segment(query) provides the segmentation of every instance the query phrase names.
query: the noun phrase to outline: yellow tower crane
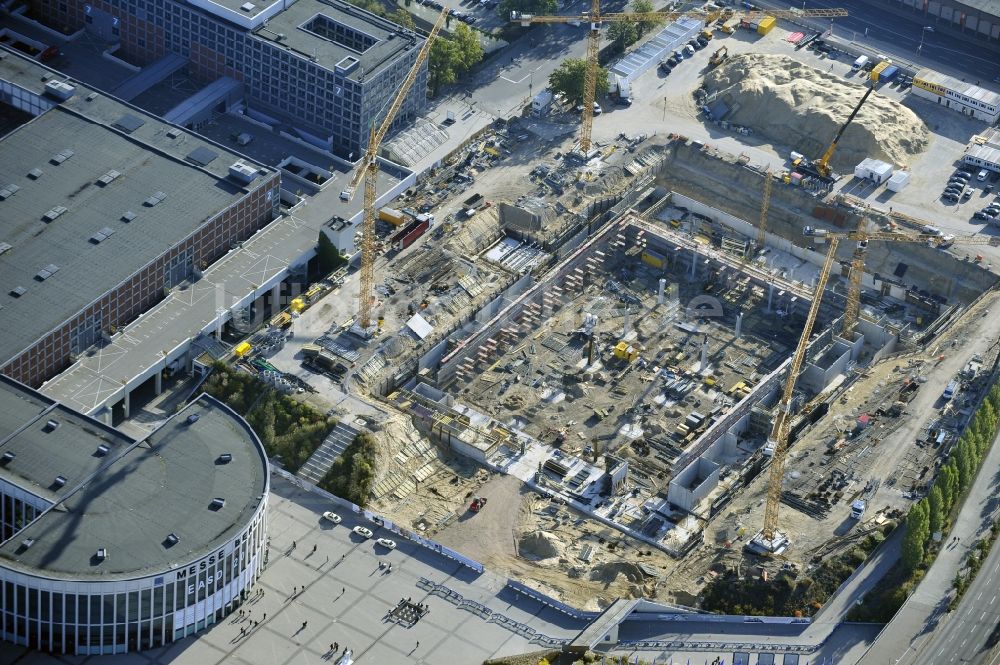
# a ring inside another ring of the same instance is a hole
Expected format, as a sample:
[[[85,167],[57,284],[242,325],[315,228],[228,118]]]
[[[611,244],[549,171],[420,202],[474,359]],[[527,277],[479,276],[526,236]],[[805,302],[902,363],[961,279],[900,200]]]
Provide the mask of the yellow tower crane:
[[[591,0],[590,11],[574,16],[535,15],[517,12],[511,12],[511,21],[526,26],[533,24],[572,24],[589,23],[588,41],[587,48],[580,141],[580,152],[585,156],[589,155],[591,140],[600,40],[600,29],[603,22],[651,22],[670,21],[687,17],[705,19],[711,15],[696,11],[678,12],[659,12],[601,13],[600,0]],[[762,18],[766,16],[777,18],[831,18],[848,16],[847,10],[838,8],[825,9],[803,9],[751,11],[739,13],[745,19]]]
[[[377,217],[375,207],[378,167],[377,157],[381,144],[429,54],[433,42],[449,14],[449,7],[444,7],[427,37],[406,77],[400,86],[380,125],[372,124],[368,146],[350,183],[341,194],[341,198],[352,199],[360,180],[364,178],[364,200],[362,229],[358,327],[362,333],[368,334],[371,326],[371,316],[374,294],[374,267],[377,251],[375,228]]]
[[[865,219],[862,215],[857,231],[842,235],[856,241],[855,249],[853,253],[848,282],[847,300],[843,324],[842,335],[846,338],[851,338],[859,317],[862,280],[864,272],[866,250],[870,240],[890,242],[925,243],[939,247],[954,244],[1000,246],[1000,236],[945,236],[933,234],[908,234],[896,232],[871,232],[864,230]]]
[[[764,452],[772,456],[769,473],[764,523],[763,530],[752,539],[749,548],[753,551],[765,554],[779,554],[787,548],[789,539],[778,531],[778,516],[784,468],[791,422],[791,404],[795,387],[838,245],[841,239],[856,241],[862,254],[869,241],[905,242],[926,243],[938,246],[953,243],[1000,246],[1000,237],[969,236],[958,238],[945,237],[933,234],[906,234],[894,232],[870,232],[860,229],[845,233],[835,233],[806,226],[804,232],[818,242],[829,242],[829,247],[817,283],[809,313],[793,357],[792,362],[777,409],[777,414]],[[860,276],[854,302],[860,302]],[[862,257],[860,267],[856,271],[859,276],[864,268]],[[856,322],[857,308],[855,304],[855,321],[851,325],[851,331]],[[856,270],[852,264],[852,274]]]

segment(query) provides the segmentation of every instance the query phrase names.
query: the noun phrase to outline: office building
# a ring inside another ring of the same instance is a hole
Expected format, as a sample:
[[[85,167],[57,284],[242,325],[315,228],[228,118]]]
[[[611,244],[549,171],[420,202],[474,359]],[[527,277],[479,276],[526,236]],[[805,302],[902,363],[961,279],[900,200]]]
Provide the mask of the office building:
[[[0,372],[35,388],[159,302],[170,289],[176,289],[274,219],[278,212],[280,174],[73,81],[68,81],[41,65],[9,51],[0,51],[0,100],[13,126],[0,142]]]
[[[371,123],[380,120],[414,62],[424,39],[416,33],[340,0],[193,0],[189,2],[170,0],[32,0],[33,7],[46,23],[71,29],[83,28],[103,40],[120,42],[119,56],[141,66],[173,53],[187,59],[189,72],[205,84],[227,77],[243,85],[246,114],[269,125],[286,124],[300,138],[350,160],[358,159],[366,147]],[[426,108],[427,67],[425,63],[394,123],[398,126],[408,122]],[[220,103],[230,103],[220,96]]]
[[[991,124],[1000,119],[1000,94],[958,79],[927,69],[922,69],[913,78],[912,92],[916,95]]]

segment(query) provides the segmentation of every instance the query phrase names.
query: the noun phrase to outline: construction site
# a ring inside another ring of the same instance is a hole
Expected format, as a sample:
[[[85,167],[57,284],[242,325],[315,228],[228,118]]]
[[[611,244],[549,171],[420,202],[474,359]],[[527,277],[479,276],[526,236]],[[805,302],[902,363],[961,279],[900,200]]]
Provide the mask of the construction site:
[[[874,208],[841,190],[851,164],[870,156],[898,163],[918,160],[936,138],[917,114],[886,95],[864,105],[872,90],[780,55],[734,55],[718,62],[685,95],[744,127],[763,117],[756,134],[796,150],[782,168],[675,133],[621,135],[591,146],[588,125],[580,141],[528,117],[496,125],[404,193],[389,209],[369,211],[367,248],[386,257],[362,270],[360,315],[353,295],[337,288],[294,312],[294,343],[270,359],[276,369],[360,398],[373,406],[353,423],[373,433],[380,455],[370,506],[397,522],[575,606],[598,610],[622,595],[695,605],[703,587],[724,572],[753,575],[806,572],[902,515],[923,493],[936,465],[960,433],[997,358],[996,347],[968,341],[995,299],[996,276],[972,245],[997,246],[995,237],[944,235],[926,220]],[[350,416],[320,392],[310,399],[342,416]],[[414,244],[412,223],[422,223],[428,239]],[[950,381],[959,386],[945,399],[940,389]]]

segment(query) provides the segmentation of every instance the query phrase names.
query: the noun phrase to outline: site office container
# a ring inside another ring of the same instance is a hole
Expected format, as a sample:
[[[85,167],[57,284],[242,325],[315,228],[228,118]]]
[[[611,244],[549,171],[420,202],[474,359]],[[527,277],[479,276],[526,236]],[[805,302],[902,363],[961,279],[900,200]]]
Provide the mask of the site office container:
[[[878,82],[883,71],[887,69],[890,65],[892,64],[888,61],[883,60],[873,67],[870,73],[870,78],[872,82]]]

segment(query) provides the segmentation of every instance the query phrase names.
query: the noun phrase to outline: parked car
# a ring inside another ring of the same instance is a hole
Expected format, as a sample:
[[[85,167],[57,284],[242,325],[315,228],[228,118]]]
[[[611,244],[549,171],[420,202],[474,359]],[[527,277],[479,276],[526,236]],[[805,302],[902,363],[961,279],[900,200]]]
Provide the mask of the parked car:
[[[339,515],[331,511],[327,511],[322,514],[323,519],[330,522],[334,524],[341,524],[342,519]]]
[[[957,194],[951,193],[944,193],[942,196],[943,199],[950,202],[957,202],[959,198]]]
[[[359,525],[354,527],[353,530],[354,533],[362,537],[367,539],[373,537],[373,532],[369,529],[365,527]]]
[[[659,70],[665,74],[669,74],[673,69],[674,65],[669,59],[665,59],[659,63]]]
[[[967,188],[962,192],[961,197],[963,201],[966,201],[970,199],[972,195],[973,191],[971,188]]]
[[[973,215],[973,219],[982,220],[988,220],[990,216],[986,212],[981,210],[982,211],[976,211]]]
[[[960,196],[963,191],[965,186],[959,185],[952,185],[944,189],[944,193],[952,193]]]
[[[379,538],[376,542],[378,545],[391,550],[396,548],[396,542],[390,539],[386,538]]]

